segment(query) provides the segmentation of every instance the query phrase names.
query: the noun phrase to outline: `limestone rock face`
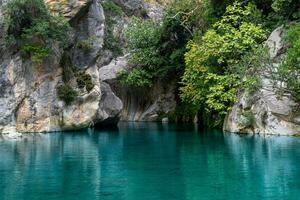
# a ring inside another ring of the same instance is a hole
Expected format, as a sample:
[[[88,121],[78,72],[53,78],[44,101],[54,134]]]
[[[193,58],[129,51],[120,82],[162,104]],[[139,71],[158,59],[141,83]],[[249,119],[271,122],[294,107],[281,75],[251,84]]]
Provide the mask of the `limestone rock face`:
[[[50,12],[55,13],[53,14],[60,13],[65,17],[69,19],[72,19],[80,13],[84,7],[86,7],[90,4],[92,0],[45,0],[46,5],[47,5]]]
[[[117,89],[117,92],[122,100],[124,104],[124,108],[121,114],[121,120],[126,121],[158,121],[161,114],[169,114],[173,112],[176,107],[175,92],[175,84],[171,83],[165,86],[161,83],[157,82],[152,88],[145,91],[139,91],[121,88]]]
[[[267,73],[266,71],[262,78],[262,86],[258,91],[251,95],[245,93],[241,95],[239,102],[235,104],[231,112],[227,116],[224,123],[224,130],[230,132],[253,133],[283,135],[296,135],[300,134],[300,113],[298,108],[297,110],[298,105],[287,96],[280,98],[275,94],[275,89],[271,86],[273,85],[272,80],[268,79]],[[272,67],[275,70],[285,56],[284,52],[283,33],[283,27],[279,27],[272,33],[266,43],[269,48],[269,53],[272,60],[273,60]],[[251,123],[247,122],[248,119],[244,116],[245,111],[252,114],[254,119]]]
[[[121,6],[126,13],[126,14],[130,16],[133,15],[138,15],[143,8],[143,0],[115,0],[116,3]]]
[[[125,52],[125,55],[109,60],[108,57],[112,54],[105,52],[106,57],[99,57],[97,64],[99,68],[100,78],[101,82],[106,83],[106,91],[109,91],[110,95],[117,97],[111,102],[115,102],[118,106],[118,99],[122,102],[122,106],[120,120],[125,121],[158,121],[161,114],[167,114],[172,112],[176,109],[175,90],[175,82],[165,84],[157,82],[152,88],[144,90],[124,88],[117,82],[118,75],[122,72],[132,69],[128,61],[130,54]],[[149,17],[156,20],[160,20],[163,15],[163,9],[162,5],[155,3],[152,4],[134,0],[116,0],[117,5],[121,5],[127,15],[135,14],[140,15],[141,9],[145,9]],[[130,21],[130,18],[124,18],[117,23],[115,29],[119,36],[125,35],[122,32]]]
[[[22,58],[19,52],[15,54],[7,49],[1,49],[0,66],[0,112],[2,113],[0,117],[0,131],[5,138],[14,139],[21,135],[18,133],[33,132],[48,132],[64,130],[71,130],[85,128],[93,125],[104,118],[99,118],[99,109],[103,108],[101,99],[102,95],[99,72],[97,66],[92,61],[97,59],[102,48],[104,37],[104,13],[99,1],[73,1],[66,4],[64,15],[74,21],[73,30],[75,37],[75,42],[71,51],[82,63],[78,64],[79,70],[82,66],[82,73],[90,75],[93,85],[93,89],[88,92],[83,89],[76,88],[78,95],[72,105],[66,105],[63,101],[59,100],[57,93],[57,88],[63,84],[62,75],[63,68],[59,65],[63,55],[63,51],[54,44],[52,48],[53,52],[42,64],[35,64],[28,59]],[[90,37],[94,38],[88,53],[83,55],[83,50],[77,51],[77,41]],[[118,115],[118,111],[106,114],[112,114],[114,118]],[[78,59],[74,59],[73,62],[76,66]],[[72,85],[76,84],[76,80],[71,80]],[[52,1],[47,1],[48,6],[51,5]]]
[[[130,67],[127,60],[128,58],[126,54],[125,56],[119,57],[115,59],[112,60],[109,64],[104,66],[100,66],[99,70],[100,76],[101,81],[106,81],[111,82],[117,79],[119,73],[126,71],[130,69]]]
[[[113,124],[119,121],[119,114],[120,112],[123,108],[123,103],[120,98],[115,95],[108,83],[103,82],[102,84],[101,82],[101,89],[102,93],[100,105],[100,109],[99,109],[97,114],[97,118],[100,122],[97,123],[109,124]]]
[[[123,47],[125,42],[124,31],[133,16],[138,15],[147,10],[150,17],[159,20],[163,11],[161,6],[146,4],[141,0],[113,0],[117,5],[121,7],[124,13],[118,18],[112,33],[120,39],[120,46],[123,50],[123,56],[116,57],[113,52],[105,47],[104,43],[108,27],[105,11],[102,6],[103,0],[45,0],[50,11],[54,14],[60,13],[69,20],[72,27],[72,32],[70,36],[72,43],[68,49],[64,50],[53,44],[51,55],[41,64],[36,64],[21,56],[20,52],[0,47],[0,132],[2,136],[11,139],[15,139],[28,132],[48,132],[79,129],[105,124],[116,124],[119,119],[134,121],[152,121],[157,119],[159,113],[168,113],[175,109],[176,104],[174,83],[164,87],[159,83],[149,91],[133,91],[119,86],[117,82],[119,72],[130,70],[132,66],[128,64],[128,53]],[[92,89],[88,91],[84,88],[80,88],[75,75],[68,83],[79,94],[71,105],[67,105],[59,99],[57,90],[61,85],[66,84],[63,79],[63,67],[61,62],[64,58],[67,54],[71,64],[81,73],[89,76],[93,85]],[[3,4],[8,1],[0,1],[0,38],[5,35],[3,25]]]
[[[104,41],[105,23],[105,17],[103,9],[99,1],[93,0],[93,1],[87,10],[87,13],[82,17],[77,20],[75,27],[75,40],[76,40],[73,51],[73,63],[76,67],[81,68],[86,68],[90,65],[94,63],[101,52],[103,45]]]
[[[145,90],[131,89],[120,86],[116,81],[118,74],[122,72],[127,71],[133,67],[127,63],[128,55],[126,55],[112,60],[109,64],[104,66],[100,67],[99,71],[100,75],[100,80],[103,82],[108,83],[107,87],[112,87],[114,92],[118,97],[122,103],[122,107],[121,118],[122,121],[155,121],[159,120],[159,114],[165,114],[170,113],[174,111],[176,107],[175,92],[175,83],[164,84],[157,82],[154,86],[149,89]]]
[[[24,62],[19,55],[16,55],[6,59],[1,63],[0,82],[1,93],[0,100],[0,111],[3,113],[0,117],[0,133],[10,133],[14,135],[17,132],[48,132],[88,127],[92,124],[97,121],[97,114],[100,107],[101,94],[99,78],[99,74],[96,67],[91,67],[85,72],[91,75],[94,84],[94,88],[89,92],[84,92],[80,94],[72,105],[67,106],[57,98],[57,88],[62,82],[61,70],[59,66],[59,54],[48,59],[52,61],[45,62],[43,66],[35,65],[30,62]]]

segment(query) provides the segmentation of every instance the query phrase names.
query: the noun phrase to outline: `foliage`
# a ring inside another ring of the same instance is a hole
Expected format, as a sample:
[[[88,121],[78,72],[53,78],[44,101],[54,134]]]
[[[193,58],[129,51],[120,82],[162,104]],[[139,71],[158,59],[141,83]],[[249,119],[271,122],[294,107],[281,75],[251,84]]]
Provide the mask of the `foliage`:
[[[128,48],[133,52],[129,63],[136,67],[128,73],[126,79],[126,74],[123,74],[122,79],[123,79],[122,83],[128,86],[135,87],[149,87],[158,80],[164,81],[172,77],[180,77],[183,73],[185,65],[184,60],[184,54],[186,51],[186,44],[191,39],[198,28],[203,25],[202,14],[202,3],[197,0],[189,0],[183,1],[175,0],[171,6],[167,8],[166,14],[163,17],[162,22],[154,21],[156,20],[135,18],[129,26],[126,32],[126,36],[128,43]]]
[[[134,17],[132,21],[126,32],[126,36],[128,40],[128,47],[134,50],[136,50],[134,48],[140,49],[143,48],[148,45],[155,46],[157,46],[160,40],[160,31],[161,27],[159,23],[151,20],[145,20],[138,18]]]
[[[230,107],[233,102],[235,102],[238,87],[240,86],[238,77],[234,75],[219,75],[212,73],[210,73],[203,69],[204,71],[197,69],[190,68],[186,70],[185,74],[182,80],[184,85],[181,89],[181,97],[184,102],[191,102],[198,107],[209,116],[213,116],[215,117],[214,121],[217,122],[211,125],[213,126],[219,126],[226,113]],[[208,119],[207,123],[210,123]]]
[[[89,92],[94,88],[94,84],[92,82],[91,76],[87,74],[86,74],[83,72],[77,72],[75,76],[76,76],[76,79],[78,87],[82,89],[83,88],[84,88]]]
[[[148,87],[152,86],[151,75],[146,71],[142,69],[133,69],[129,74],[125,73],[124,72],[119,74],[119,81],[121,84],[121,85],[133,88],[138,87]]]
[[[254,92],[259,87],[262,74],[265,70],[275,71],[267,68],[273,66],[266,48],[262,44],[266,39],[268,32],[280,24],[299,19],[300,0],[255,0],[251,1],[231,0],[170,0],[161,21],[149,19],[146,10],[140,9],[142,18],[133,18],[125,34],[127,46],[131,53],[129,62],[132,66],[131,71],[119,73],[120,83],[125,86],[136,88],[148,88],[158,81],[164,84],[168,79],[177,80],[180,87],[180,95],[182,102],[176,112],[171,114],[184,116],[188,113],[199,113],[207,125],[220,126],[225,115],[231,107],[240,91]],[[40,64],[51,54],[53,43],[58,44],[62,49],[69,45],[68,34],[71,28],[63,17],[50,15],[42,0],[11,0],[6,7],[6,20],[5,25],[7,30],[6,41],[7,47],[13,47],[21,50],[23,57],[30,57],[34,63]],[[288,44],[287,56],[279,67],[277,72],[272,74],[272,79],[276,80],[276,86],[281,95],[289,93],[296,101],[300,101],[299,69],[300,45],[300,25],[296,23],[290,26],[285,38]],[[58,87],[59,97],[69,104],[76,98],[77,92],[68,85],[70,81],[76,79],[78,88],[84,88],[88,91],[92,90],[94,86],[90,75],[78,70],[73,66],[70,55],[64,54],[61,63],[63,70],[63,78],[65,85]],[[104,48],[110,50],[115,57],[123,53],[120,47],[121,39],[116,33],[115,27],[123,13],[122,8],[113,1],[106,0],[101,2],[106,18],[106,28],[104,44]],[[78,47],[86,51],[91,50],[93,38],[89,38],[78,43]],[[253,121],[250,113],[244,112],[242,117],[248,119],[246,125]]]
[[[236,74],[241,82],[241,89],[242,89],[250,94],[256,91],[260,87],[261,83],[261,78],[265,72],[268,72],[273,73],[272,64],[272,60],[269,55],[269,50],[266,46],[262,44],[255,48],[254,48],[245,54],[237,64],[229,66],[229,70],[231,74]]]
[[[282,83],[280,84],[276,83],[275,87],[279,87],[279,91],[282,95],[287,93],[291,95],[296,101],[300,102],[300,59],[299,61],[300,55],[300,23],[291,24],[287,32],[286,39],[287,44],[288,43],[289,47],[287,51],[287,56],[279,67],[278,72],[278,76],[274,78],[278,80]]]
[[[183,32],[190,34],[196,34],[196,32],[200,31],[202,32],[206,30],[208,25],[210,22],[207,18],[209,17],[207,15],[208,5],[211,5],[211,1],[207,0],[205,5],[202,1],[196,0],[174,0],[170,7],[167,10],[167,12],[164,18],[164,24],[170,27],[167,27],[175,30],[175,28],[179,28]]]
[[[57,90],[58,98],[66,103],[66,105],[71,105],[71,103],[75,100],[78,95],[78,94],[71,86],[67,85],[62,85],[57,88]]]
[[[59,16],[52,16],[48,11],[43,0],[12,0],[6,5],[5,12],[7,19],[5,25],[7,29],[6,44],[9,46],[15,46],[30,56],[33,62],[40,63],[42,62],[44,58],[48,56],[51,50],[51,46],[53,42],[57,43],[62,47],[66,47],[68,44],[68,34],[70,30],[70,26],[64,18]]]
[[[240,115],[238,119],[238,122],[239,126],[243,127],[244,128],[248,128],[252,126],[255,122],[255,117],[253,112],[249,110],[245,111],[243,111]]]
[[[36,19],[42,19],[46,20],[50,19],[48,14],[47,9],[43,1],[35,0],[14,0],[7,3],[6,8],[7,17],[8,17],[6,24],[8,29],[8,34],[12,35],[17,38],[21,36],[26,29],[32,28],[32,24],[34,23]]]
[[[111,28],[108,28],[106,37],[104,43],[104,48],[108,49],[112,51],[114,57],[116,57],[123,54],[123,52],[120,46],[120,39],[116,36],[113,34],[113,32]]]
[[[158,115],[157,121],[161,121],[160,122],[164,119],[162,118],[168,118],[169,122],[176,122],[176,123],[180,122],[182,123],[193,122],[197,113],[197,108],[196,108],[192,105],[180,102],[178,102],[174,111],[173,112],[163,113],[165,112],[158,113],[159,117]]]
[[[149,87],[152,85],[153,79],[155,75],[159,76],[163,74],[163,72],[159,73],[161,65],[163,65],[164,61],[159,52],[159,47],[161,27],[157,22],[150,20],[145,21],[139,18],[134,18],[127,30],[126,35],[128,42],[128,47],[133,51],[130,59],[130,63],[136,67],[128,73],[129,74],[124,73],[120,76],[122,84],[127,86],[134,87]]]
[[[89,37],[88,39],[82,40],[79,42],[78,42],[77,46],[78,48],[84,50],[82,51],[88,52],[92,49],[93,45],[93,40],[95,40],[95,37]]]
[[[74,75],[74,69],[75,67],[73,66],[70,54],[68,52],[64,52],[61,58],[60,62],[60,66],[61,66],[63,70],[62,72],[62,76],[64,83],[66,83],[72,79]]]
[[[50,50],[47,48],[43,47],[39,45],[24,45],[23,47],[22,45],[21,51],[22,53],[31,58],[32,62],[36,63],[37,64],[42,64],[43,60],[47,57],[48,57]]]
[[[69,53],[65,52],[62,57],[60,63],[61,68],[62,66],[63,71],[62,76],[63,74],[63,80],[65,84],[70,83],[68,82],[74,78],[75,78],[77,83],[78,88],[83,89],[85,88],[87,92],[90,92],[94,87],[91,76],[82,71],[80,71],[75,67],[73,66],[71,58]]]
[[[287,17],[292,17],[296,18],[300,16],[298,15],[297,17],[297,12],[299,12],[299,10],[298,10],[300,5],[298,4],[300,3],[299,0],[273,0],[271,6],[273,10],[277,13]]]
[[[285,24],[292,20],[296,20],[299,19],[300,15],[299,8],[300,10],[300,4],[299,0],[255,0],[257,6],[263,11],[264,17],[264,26],[270,30],[271,31],[283,24]]]
[[[121,16],[123,13],[122,8],[114,3],[115,2],[108,0],[110,1],[106,1],[102,3],[102,6],[105,11],[110,13],[110,15],[117,16]]]
[[[120,6],[116,5],[114,2],[110,1],[106,1],[102,3],[102,5],[106,15],[106,25],[107,29],[106,30],[104,44],[104,48],[109,50],[112,51],[114,57],[115,57],[122,54],[123,53],[121,48],[120,45],[120,38],[114,35],[114,26],[117,22],[117,18],[121,16],[122,16],[123,12]]]
[[[233,0],[203,0],[204,4],[203,15],[204,20],[209,24],[213,24],[217,21],[222,17],[226,10],[226,7],[230,5],[235,1]]]
[[[258,48],[260,43],[266,39],[266,33],[259,23],[260,14],[255,5],[250,3],[245,6],[236,2],[232,5],[228,6],[223,17],[210,28],[201,39],[190,42],[189,47],[189,52],[185,55],[186,69],[182,81],[181,96],[183,100],[194,104],[204,108],[204,112],[210,113],[209,115],[215,118],[222,119],[230,108],[232,104],[236,99],[237,90],[241,85],[241,81],[238,75],[230,70],[230,66],[239,64],[240,60],[245,54],[253,49]],[[213,120],[220,121],[215,119]]]
[[[126,74],[122,73],[120,77],[122,84],[132,87],[151,87],[155,81],[182,77],[180,92],[181,99],[195,109],[203,119],[207,125],[220,126],[225,115],[235,101],[239,92],[245,91],[250,94],[256,91],[260,84],[261,78],[266,72],[274,72],[272,62],[267,49],[263,43],[270,31],[279,25],[299,18],[300,0],[255,0],[251,1],[229,0],[222,1],[218,0],[173,0],[166,12],[161,23],[151,20],[134,19],[127,32],[128,48],[133,51],[130,63],[135,67]],[[282,91],[291,93],[295,98],[300,100],[299,67],[299,28],[295,25],[290,28],[287,38],[289,45],[287,56],[277,73],[271,73],[273,78],[280,81]]]

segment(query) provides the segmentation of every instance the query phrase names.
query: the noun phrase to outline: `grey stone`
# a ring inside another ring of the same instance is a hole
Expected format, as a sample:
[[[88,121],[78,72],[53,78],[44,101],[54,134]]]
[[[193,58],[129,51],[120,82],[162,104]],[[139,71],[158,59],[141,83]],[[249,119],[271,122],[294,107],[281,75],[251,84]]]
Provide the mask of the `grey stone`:
[[[128,70],[129,68],[129,66],[127,60],[128,55],[124,55],[126,56],[119,57],[115,59],[112,60],[108,65],[100,67],[99,72],[100,76],[100,80],[103,81],[115,80],[118,76],[121,73]]]
[[[291,99],[288,95],[278,99],[275,88],[273,87],[272,80],[268,78],[268,74],[273,72],[266,71],[262,76],[262,84],[258,91],[251,95],[245,93],[241,94],[239,101],[234,105],[232,111],[229,112],[225,120],[223,129],[230,132],[253,133],[267,134],[284,135],[300,135],[300,125],[299,121],[300,117],[300,112],[295,108],[299,105]],[[282,26],[273,31],[266,43],[269,48],[270,57],[273,58],[274,62],[271,67],[272,70],[275,70],[284,57],[283,27]],[[249,126],[245,127],[238,122],[244,121],[243,114],[245,111],[253,113],[255,120],[255,122]]]
[[[108,83],[102,82],[101,84],[102,98],[101,96],[100,106],[97,114],[97,118],[101,123],[105,123],[107,121],[114,121],[119,118],[119,115],[123,108],[123,103],[113,92]]]
[[[92,64],[94,64],[98,57],[102,49],[104,41],[105,19],[104,12],[102,7],[99,1],[93,0],[92,4],[90,5],[88,10],[86,14],[78,20],[77,24],[75,27],[75,41],[76,39],[75,47],[73,50],[73,62],[75,66],[82,69],[86,68]]]
[[[34,64],[28,59],[22,58],[20,54],[0,46],[0,128],[1,138],[16,139],[23,137],[21,133],[34,132],[49,132],[67,130],[81,129],[104,123],[115,124],[120,119],[132,121],[154,121],[159,118],[159,114],[172,112],[176,108],[175,93],[175,86],[173,82],[167,85],[156,83],[152,89],[138,92],[122,88],[118,85],[116,80],[119,74],[132,68],[128,63],[129,54],[114,59],[112,52],[103,49],[105,26],[105,14],[101,5],[102,0],[68,0],[58,7],[56,0],[45,0],[50,11],[54,14],[61,13],[69,20],[73,28],[73,32],[70,36],[72,43],[68,52],[71,56],[73,64],[86,74],[90,75],[94,86],[91,92],[78,88],[75,77],[68,82],[79,94],[72,105],[67,105],[58,98],[57,88],[63,84],[62,75],[63,70],[60,64],[63,52],[56,44],[52,45],[53,53],[41,64]],[[150,4],[145,5],[142,0],[115,0],[125,12],[114,26],[114,34],[120,38],[120,46],[126,51],[124,47],[125,41],[124,32],[133,14],[139,15],[146,8],[150,17],[160,20],[162,9]],[[3,15],[2,8],[5,1],[0,1],[0,38],[5,37],[5,30],[2,23]],[[78,48],[81,41],[91,41],[89,49]]]
[[[117,93],[121,100],[123,101],[124,107],[121,114],[121,121],[158,121],[160,114],[166,114],[174,112],[176,107],[175,92],[175,83],[170,81],[167,85],[165,85],[159,82],[155,83],[154,86],[141,91],[122,88],[118,88]]]

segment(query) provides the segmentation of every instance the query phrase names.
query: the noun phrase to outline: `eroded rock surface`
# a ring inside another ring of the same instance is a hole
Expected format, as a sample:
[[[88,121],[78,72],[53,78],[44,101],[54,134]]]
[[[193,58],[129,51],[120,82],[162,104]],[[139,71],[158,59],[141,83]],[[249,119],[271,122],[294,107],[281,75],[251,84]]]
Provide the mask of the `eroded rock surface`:
[[[146,10],[149,16],[159,20],[162,15],[163,10],[160,5],[152,5],[141,0],[115,0],[114,2],[122,8],[123,14],[118,19],[113,28],[113,34],[120,39],[120,45],[124,54],[116,57],[110,49],[105,49],[104,44],[108,27],[105,11],[102,6],[103,0],[45,0],[50,11],[54,14],[60,13],[69,20],[73,30],[70,36],[73,44],[65,51],[53,44],[53,53],[41,64],[34,64],[29,59],[25,59],[16,51],[0,48],[0,129],[1,137],[12,139],[19,138],[23,133],[32,132],[48,132],[79,129],[105,124],[116,124],[119,119],[134,121],[152,121],[157,119],[159,113],[166,113],[174,110],[176,105],[174,88],[173,84],[163,87],[158,83],[151,91],[145,91],[146,95],[141,96],[140,92],[131,91],[119,87],[116,80],[120,72],[128,70],[132,67],[128,63],[128,53],[124,47],[124,30],[134,15],[141,16]],[[68,83],[75,89],[78,94],[73,103],[69,106],[58,98],[58,87],[64,84],[62,60],[64,55],[68,55],[72,64],[78,71],[91,77],[93,88],[88,91],[84,88],[80,88],[74,77]],[[5,1],[0,1],[0,37],[4,36],[2,7]]]
[[[59,100],[57,93],[57,88],[63,84],[62,75],[63,70],[60,62],[64,51],[53,44],[53,53],[41,64],[35,64],[28,59],[24,59],[19,53],[14,53],[6,49],[2,49],[1,53],[0,68],[0,86],[1,90],[0,101],[0,111],[2,114],[0,117],[0,133],[4,133],[5,138],[14,138],[20,135],[16,133],[37,132],[48,132],[64,130],[70,130],[86,128],[95,124],[100,120],[98,114],[100,107],[102,94],[98,68],[92,60],[96,61],[102,48],[104,37],[104,12],[99,1],[74,1],[70,2],[65,2],[63,15],[71,20],[76,17],[76,23],[73,27],[75,38],[71,54],[73,51],[73,65],[81,69],[82,73],[90,75],[93,85],[93,89],[89,91],[77,88],[78,95],[75,100],[71,105],[66,105],[63,101]],[[90,37],[94,37],[90,48],[88,54],[82,50],[77,50],[77,44],[79,40],[83,40]],[[56,1],[46,1],[47,4],[51,6]],[[71,79],[71,84],[76,86],[76,81]],[[117,111],[113,115],[118,116]]]
[[[225,119],[224,126],[225,131],[233,132],[250,133],[270,134],[283,135],[300,135],[300,113],[299,106],[292,99],[287,96],[280,98],[275,94],[276,91],[273,87],[272,79],[270,81],[267,70],[262,78],[262,86],[258,91],[250,95],[245,93],[241,95],[239,102],[235,104],[232,110]],[[285,55],[283,36],[284,31],[283,27],[279,27],[272,33],[266,43],[269,48],[270,57],[273,61],[271,68],[275,71]],[[254,120],[250,121],[244,115],[246,112],[251,114]]]

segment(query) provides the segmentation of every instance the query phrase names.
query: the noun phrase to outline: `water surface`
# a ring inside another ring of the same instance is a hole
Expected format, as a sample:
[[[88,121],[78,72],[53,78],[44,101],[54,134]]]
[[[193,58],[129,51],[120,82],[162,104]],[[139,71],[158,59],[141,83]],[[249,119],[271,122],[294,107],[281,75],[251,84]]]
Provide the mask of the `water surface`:
[[[284,199],[295,200],[300,198],[300,139],[295,137],[255,136],[242,136],[234,134],[224,134],[219,131],[211,131],[199,132],[191,125],[164,125],[152,123],[125,123],[120,125],[118,130],[108,131],[94,131],[46,134],[31,136],[22,141],[0,141],[0,200],[7,200],[100,200],[216,200],[260,200],[265,199],[280,200]]]

